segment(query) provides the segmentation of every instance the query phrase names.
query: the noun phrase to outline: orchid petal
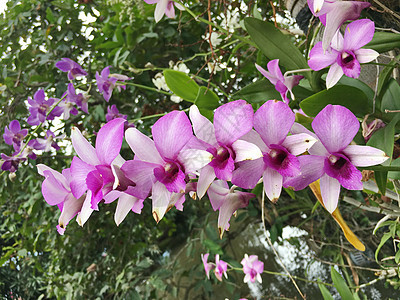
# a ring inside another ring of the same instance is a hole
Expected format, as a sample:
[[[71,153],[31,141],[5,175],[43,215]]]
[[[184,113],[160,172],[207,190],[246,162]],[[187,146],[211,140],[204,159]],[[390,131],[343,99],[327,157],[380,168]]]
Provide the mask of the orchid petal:
[[[243,140],[236,140],[232,145],[232,149],[234,150],[235,154],[235,163],[246,160],[252,160],[257,159],[263,157],[263,155],[261,151],[255,144],[247,142]]]
[[[362,190],[362,182],[361,184],[362,175],[360,171],[352,164],[346,156],[340,153],[336,153],[325,159],[324,166],[324,172],[329,176],[338,180],[341,185],[347,189],[352,190]]]
[[[375,30],[375,26],[374,22],[368,19],[361,19],[350,23],[346,28],[344,35],[344,39],[343,50],[353,50],[361,48],[372,40]]]
[[[312,49],[309,54],[310,58],[308,61],[308,64],[312,70],[318,71],[323,69],[333,64],[336,60],[339,54],[336,50],[334,50],[333,48],[331,52],[325,51],[322,47],[322,42],[318,42]]]
[[[216,176],[214,170],[214,168],[208,165],[206,166],[200,170],[200,174],[198,179],[197,188],[197,195],[200,200],[203,197],[210,186],[211,184],[214,180]]]
[[[243,140],[256,145],[261,151],[262,152],[267,152],[269,149],[265,144],[260,135],[253,129],[250,131],[245,135],[240,138],[240,140]]]
[[[264,190],[267,196],[270,200],[270,201],[274,203],[279,199],[281,192],[283,180],[283,176],[276,171],[270,168],[268,168],[264,171],[263,176],[263,178]]]
[[[319,140],[318,141],[314,143],[312,147],[308,150],[309,154],[314,155],[323,156],[327,156],[329,153],[325,148],[316,135],[302,125],[298,123],[294,123],[291,129],[291,133],[294,134],[305,133],[311,136],[317,140]]]
[[[129,212],[139,200],[138,198],[129,195],[124,193],[122,193],[122,194],[119,198],[116,209],[114,217],[114,220],[117,226],[124,220]]]
[[[157,24],[162,18],[166,11],[169,0],[161,0],[157,3],[154,15],[154,17]]]
[[[59,182],[64,188],[65,190],[69,190],[70,188],[69,189],[68,179],[62,174],[43,164],[39,164],[37,165],[38,173],[41,175],[45,177],[46,177],[47,172],[49,172],[54,176],[55,180]],[[67,170],[70,170],[68,169],[64,169],[63,172]]]
[[[381,164],[389,158],[382,150],[369,146],[349,145],[342,151],[350,160],[353,165],[359,167],[364,167]]]
[[[168,191],[165,185],[158,181],[152,185],[152,209],[153,213],[152,213],[154,218],[157,223],[162,219],[168,209],[172,193]]]
[[[134,153],[136,158],[143,161],[160,164],[163,164],[164,162],[155,146],[154,141],[145,135],[135,128],[130,128],[126,130],[125,137],[128,144]]]
[[[100,164],[100,162],[97,156],[95,148],[84,138],[82,134],[78,128],[76,127],[72,127],[71,136],[72,143],[75,150],[75,151],[81,159],[87,163],[92,165],[96,165]]]
[[[45,200],[48,204],[53,206],[54,205],[58,204],[64,201],[65,199],[70,193],[68,190],[66,190],[62,183],[62,181],[59,181],[53,174],[53,172],[45,170],[44,173],[46,177],[42,184],[42,193]]]
[[[301,173],[294,177],[287,177],[284,181],[283,186],[287,188],[292,188],[297,191],[304,189],[311,183],[319,179],[324,173],[323,169],[324,165],[325,157],[321,156],[309,155],[305,155],[298,157],[300,163],[300,167]]]
[[[329,176],[325,174],[321,177],[320,182],[321,194],[323,201],[325,207],[328,212],[332,214],[336,208],[337,207],[340,190],[340,184],[338,180]]]
[[[159,165],[150,163],[137,160],[131,160],[126,162],[121,168],[127,178],[128,178],[137,185],[134,187],[130,187],[130,194],[139,198],[144,199],[148,197],[150,191],[155,180],[154,174],[153,170],[161,165]]]
[[[269,100],[260,107],[256,112],[254,116],[254,128],[260,135],[265,144],[269,146],[272,144],[281,144],[285,139],[293,124],[295,120],[295,115],[292,111],[287,104],[281,101],[273,100]]]
[[[312,136],[305,133],[299,133],[301,134],[290,135],[292,136],[287,136],[285,140],[283,141],[282,146],[283,146],[288,149],[290,153],[297,156],[309,150],[317,141],[317,139]]]
[[[180,152],[178,156],[178,161],[182,163],[184,167],[186,175],[188,173],[193,173],[198,170],[199,170],[211,162],[213,158],[213,155],[209,152],[204,150],[194,149],[185,149]]]
[[[263,68],[257,64],[255,64],[256,69],[265,77],[274,85],[278,82],[278,78],[277,78]]]
[[[330,68],[328,72],[328,74],[326,78],[326,85],[327,89],[328,89],[334,86],[340,79],[343,76],[344,72],[341,66],[340,66],[336,63],[334,63]]]
[[[253,116],[254,114],[252,106],[243,100],[236,100],[223,105],[217,108],[214,114],[214,124],[216,140],[221,144],[229,146],[235,141],[247,133],[252,129],[253,125]]]
[[[237,168],[233,171],[232,176],[232,183],[242,188],[248,189],[252,189],[255,187],[262,176],[265,168],[264,163],[262,158],[254,160],[246,160],[238,163]]]
[[[73,194],[75,198],[80,198],[84,193],[87,189],[86,180],[88,174],[93,171],[96,170],[94,166],[91,165],[86,163],[77,157],[74,157],[71,164],[71,177],[72,179],[70,184],[72,193]]]
[[[59,225],[62,229],[66,229],[65,228],[69,222],[74,216],[78,214],[82,207],[84,199],[84,197],[77,199],[71,194],[70,193],[66,199],[65,199],[62,211],[58,221]]]
[[[124,126],[125,120],[122,118],[117,118],[110,121],[103,126],[99,131],[96,140],[96,153],[101,163],[101,164],[110,165],[113,160],[117,157],[120,152],[121,147],[124,134]]]
[[[152,130],[153,137],[155,145],[158,151],[163,159],[169,159],[174,160],[177,156],[181,150],[186,144],[193,136],[192,127],[190,122],[185,112],[181,111],[173,111],[162,117],[153,125]]]
[[[348,109],[339,105],[327,105],[314,119],[312,123],[312,127],[319,139],[330,153],[339,152],[348,146],[358,131],[360,125],[355,115]]]
[[[174,2],[170,1],[168,1],[167,8],[165,10],[165,15],[169,18],[175,18],[175,15]]]
[[[229,187],[226,181],[221,180],[217,180],[212,183],[207,192],[207,194],[211,204],[214,211],[218,210],[223,204],[227,195],[228,195],[229,191]]]
[[[215,138],[215,133],[213,124],[205,117],[201,115],[199,110],[197,106],[193,104],[190,108],[189,115],[191,121],[193,125],[193,129],[195,134],[200,140],[204,141],[209,144],[215,146],[218,144]]]
[[[76,219],[78,224],[81,226],[83,226],[89,218],[93,211],[93,210],[91,207],[91,201],[92,195],[91,191],[88,191],[86,195],[86,197],[83,203],[83,205]]]
[[[379,55],[380,54],[376,51],[371,49],[358,49],[354,51],[354,53],[356,56],[357,61],[360,63],[367,63],[372,61],[376,59]]]

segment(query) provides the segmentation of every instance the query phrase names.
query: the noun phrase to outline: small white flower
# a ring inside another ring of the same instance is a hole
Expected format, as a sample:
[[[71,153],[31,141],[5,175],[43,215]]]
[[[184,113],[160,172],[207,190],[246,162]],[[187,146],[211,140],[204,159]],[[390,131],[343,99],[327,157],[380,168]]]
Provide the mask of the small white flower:
[[[211,35],[211,43],[213,48],[218,47],[218,45],[220,45],[222,41],[219,34],[215,32],[212,32]],[[209,31],[205,36],[203,34],[202,38],[206,41],[209,42],[210,40],[210,36]]]
[[[165,78],[162,73],[157,73],[153,79],[152,80],[153,84],[155,85],[157,89],[167,91],[169,91],[169,89],[166,83]]]
[[[183,99],[176,95],[172,95],[170,98],[171,101],[175,103],[181,103],[179,102],[183,101]]]

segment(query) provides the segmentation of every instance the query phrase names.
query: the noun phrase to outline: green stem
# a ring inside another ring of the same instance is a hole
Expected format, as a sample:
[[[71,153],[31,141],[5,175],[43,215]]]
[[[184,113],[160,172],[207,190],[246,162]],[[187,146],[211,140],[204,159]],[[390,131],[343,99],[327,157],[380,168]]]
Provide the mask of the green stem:
[[[174,95],[173,94],[165,91],[150,87],[143,85],[138,84],[130,82],[126,82],[123,84],[128,85],[129,85],[144,89],[145,89],[156,92],[164,94],[170,96]]]

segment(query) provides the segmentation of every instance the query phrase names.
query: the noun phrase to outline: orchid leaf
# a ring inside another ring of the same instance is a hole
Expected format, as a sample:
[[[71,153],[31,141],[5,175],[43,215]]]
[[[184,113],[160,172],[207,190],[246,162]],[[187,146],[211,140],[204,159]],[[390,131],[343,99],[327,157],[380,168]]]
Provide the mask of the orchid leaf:
[[[279,63],[288,70],[304,69],[308,67],[306,60],[303,55],[290,38],[286,36],[271,23],[252,18],[245,18],[245,26],[252,39],[268,59],[280,59]],[[310,73],[305,73],[305,75],[308,79],[312,78]]]
[[[199,88],[197,96],[194,102],[197,107],[198,107],[201,114],[211,120],[213,119],[213,110],[217,108],[219,105],[219,99],[217,95],[211,90],[203,86]]]
[[[355,298],[354,297],[348,286],[342,276],[337,272],[333,266],[331,268],[331,276],[335,287],[339,293],[342,299],[350,300]]]
[[[303,111],[308,115],[313,117],[317,115],[321,110],[329,104],[345,106],[357,116],[362,117],[369,113],[371,111],[368,99],[366,95],[363,91],[358,88],[352,86],[344,85],[336,85],[328,90],[324,90],[309,97],[300,102],[300,106]]]
[[[391,237],[391,233],[390,232],[386,232],[388,233],[385,233],[382,237],[381,241],[377,248],[375,252],[375,260],[378,261],[378,256],[379,252],[382,247]]]
[[[375,180],[381,194],[384,195],[385,195],[386,191],[386,189],[388,173],[387,171],[374,171],[374,174]]]
[[[377,91],[378,96],[380,96],[380,98],[385,91],[386,91],[386,87],[394,68],[396,67],[397,63],[397,61],[395,60],[393,60],[380,72],[379,77]],[[400,59],[400,55],[396,57],[398,61],[399,58]]]
[[[333,296],[332,296],[327,288],[322,284],[320,279],[318,279],[318,286],[322,295],[324,300],[333,300]]]
[[[167,84],[169,88],[173,93],[187,101],[194,103],[197,97],[200,88],[195,81],[188,76],[188,75],[183,72],[172,70],[165,70],[163,73]]]
[[[380,53],[390,51],[388,50],[392,50],[395,48],[399,48],[400,46],[400,35],[395,33],[387,32],[375,32],[373,39],[366,45],[362,48],[371,49],[372,49]]]
[[[248,85],[232,95],[232,100],[242,99],[252,104],[257,103],[263,103],[268,100],[277,99],[281,99],[281,95],[276,91],[275,86],[265,79],[260,80]]]
[[[396,80],[392,78],[391,78],[388,85],[386,90],[382,97],[381,111],[385,113],[385,110],[399,110],[400,108],[400,87]]]

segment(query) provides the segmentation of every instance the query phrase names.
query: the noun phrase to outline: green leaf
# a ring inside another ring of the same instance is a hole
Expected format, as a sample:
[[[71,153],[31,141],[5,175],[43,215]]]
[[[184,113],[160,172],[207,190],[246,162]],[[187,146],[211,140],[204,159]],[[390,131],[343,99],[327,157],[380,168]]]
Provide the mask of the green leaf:
[[[349,300],[354,299],[353,295],[350,290],[345,281],[339,273],[335,270],[333,266],[331,266],[331,276],[335,287],[339,293],[342,299]]]
[[[385,195],[386,191],[386,189],[388,173],[387,171],[376,171],[374,172],[375,180],[376,182],[380,192],[383,195]]]
[[[400,87],[396,80],[392,78],[391,78],[389,82],[388,86],[382,98],[381,111],[385,112],[386,109],[391,110],[399,110],[400,108]]]
[[[400,180],[400,171],[389,171],[388,173],[388,177],[392,179],[395,179]],[[399,166],[400,168],[400,158],[396,158],[398,159],[393,160],[391,164],[391,166]]]
[[[370,102],[370,104],[369,104],[372,108],[372,103],[374,95],[374,91],[366,84],[358,79],[345,76],[342,76],[342,77],[337,84],[340,85],[345,85],[354,87],[359,89],[364,92]]]
[[[333,296],[331,295],[329,291],[322,283],[318,283],[318,286],[320,290],[324,300],[333,300]],[[320,282],[320,279],[318,279],[318,282]]]
[[[379,252],[382,247],[389,239],[390,237],[391,239],[391,234],[389,233],[385,233],[382,237],[381,241],[376,250],[375,255],[375,260],[378,261],[378,256]]]
[[[364,117],[370,111],[369,106],[369,102],[364,92],[357,88],[351,86],[343,85],[337,85],[327,90],[324,90],[313,95],[301,101],[300,106],[301,108],[307,115],[315,117],[319,112],[329,104],[337,105],[341,105],[346,107],[353,112],[356,116],[360,117]]]
[[[281,99],[280,93],[276,91],[275,86],[265,79],[260,80],[248,85],[232,95],[232,100],[242,99],[252,104],[257,103],[263,103],[268,100],[275,99]]]
[[[96,45],[96,49],[107,49],[116,48],[122,45],[118,42],[112,41],[108,41],[106,42],[101,44],[97,46]]]
[[[245,18],[245,25],[246,29],[250,35],[251,39],[255,42],[258,47],[270,60],[275,59],[280,59],[279,63],[288,70],[292,70],[309,68],[303,55],[290,38],[286,36],[271,23],[259,20],[255,18]],[[310,79],[312,75],[308,72],[304,75]]]
[[[380,98],[382,95],[386,90],[387,89],[384,89],[389,80],[391,73],[392,75],[393,70],[396,66],[397,65],[397,61],[396,60],[392,60],[380,73],[378,83],[377,93]],[[400,59],[400,55],[396,57],[397,60]]]
[[[396,253],[395,258],[395,262],[398,264],[400,260],[400,251],[399,249]]]
[[[395,33],[387,32],[375,32],[374,36],[370,43],[369,43],[362,48],[368,49],[372,49],[380,53],[385,52],[386,52],[395,48],[399,48],[400,46],[400,35]]]
[[[204,245],[210,252],[218,254],[223,254],[223,252],[221,248],[218,244],[211,240],[207,239],[205,239],[203,243],[204,243]]]
[[[200,87],[198,86],[196,82],[183,72],[172,70],[164,70],[163,73],[167,84],[169,88],[173,93],[187,101],[194,103],[196,99],[199,92]]]
[[[201,114],[205,116],[212,121],[213,117],[213,110],[217,108],[219,105],[219,99],[217,95],[211,90],[203,86],[199,88],[197,96],[194,102],[197,107],[198,107]]]

